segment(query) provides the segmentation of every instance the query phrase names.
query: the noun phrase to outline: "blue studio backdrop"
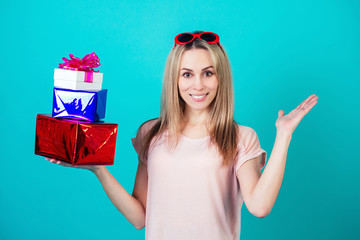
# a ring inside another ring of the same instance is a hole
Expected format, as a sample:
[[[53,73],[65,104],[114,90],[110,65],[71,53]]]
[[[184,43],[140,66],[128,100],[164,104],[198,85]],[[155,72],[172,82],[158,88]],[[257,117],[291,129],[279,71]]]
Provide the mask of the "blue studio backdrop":
[[[132,194],[138,159],[130,141],[143,121],[159,116],[162,79],[166,58],[174,43],[174,36],[181,32],[200,30],[217,32],[230,59],[235,84],[235,118],[239,124],[251,127],[258,133],[261,146],[270,155],[275,139],[277,113],[282,109],[286,114],[314,92],[319,98],[318,103],[302,121],[294,132],[289,149],[284,179],[278,198],[270,214],[264,218],[255,218],[243,204],[241,239],[355,239],[359,236],[360,196],[358,176],[359,162],[358,147],[360,102],[358,98],[360,74],[360,2],[356,0],[287,1],[283,0],[199,1],[36,1],[0,1],[1,36],[0,41],[1,52],[0,137],[1,161],[0,186],[0,239],[144,239],[144,229],[138,230],[130,224],[108,199],[96,177],[89,171],[58,166],[34,154],[36,113],[52,113],[53,71],[70,52],[79,58],[94,51],[99,57],[102,65],[98,68],[104,75],[102,87],[108,91],[105,121],[119,124],[115,161],[108,169],[124,188]]]

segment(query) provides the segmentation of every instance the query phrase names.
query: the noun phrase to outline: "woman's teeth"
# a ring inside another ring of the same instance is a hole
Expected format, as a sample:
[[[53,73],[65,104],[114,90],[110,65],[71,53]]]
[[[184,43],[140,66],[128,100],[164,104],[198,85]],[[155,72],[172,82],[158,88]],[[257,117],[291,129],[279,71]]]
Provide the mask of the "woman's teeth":
[[[206,94],[200,95],[191,95],[190,93],[191,98],[195,101],[197,102],[201,102],[205,100],[208,94],[207,92]]]
[[[200,99],[206,96],[206,94],[198,96],[192,95],[191,96],[197,99]]]

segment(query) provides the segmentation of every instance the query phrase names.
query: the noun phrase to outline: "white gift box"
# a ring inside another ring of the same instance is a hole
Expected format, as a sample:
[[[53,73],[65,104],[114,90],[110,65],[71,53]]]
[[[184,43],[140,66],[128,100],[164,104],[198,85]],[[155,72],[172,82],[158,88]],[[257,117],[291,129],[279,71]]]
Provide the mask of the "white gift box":
[[[60,88],[64,88],[74,90],[101,90],[102,88],[102,83],[103,73],[95,72],[91,73],[93,74],[93,82],[85,82],[85,72],[83,71],[79,71],[63,69],[55,68],[54,75],[54,86]]]

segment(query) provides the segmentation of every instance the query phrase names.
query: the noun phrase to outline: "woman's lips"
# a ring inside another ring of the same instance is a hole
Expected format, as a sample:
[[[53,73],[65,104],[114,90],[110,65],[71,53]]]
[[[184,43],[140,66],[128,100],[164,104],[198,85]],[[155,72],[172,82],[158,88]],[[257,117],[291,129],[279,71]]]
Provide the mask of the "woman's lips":
[[[209,93],[204,93],[206,94],[190,94],[191,98],[195,101],[197,102],[201,102],[205,100],[208,94]]]

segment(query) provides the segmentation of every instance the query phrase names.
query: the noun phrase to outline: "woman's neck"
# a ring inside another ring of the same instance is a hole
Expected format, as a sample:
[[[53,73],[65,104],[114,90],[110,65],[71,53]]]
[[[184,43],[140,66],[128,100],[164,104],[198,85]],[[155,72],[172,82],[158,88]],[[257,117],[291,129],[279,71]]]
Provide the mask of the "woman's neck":
[[[186,109],[184,113],[184,124],[187,125],[193,126],[193,127],[201,125],[206,125],[207,121],[208,114],[208,110],[188,110]]]
[[[193,111],[188,111],[184,113],[184,120],[181,133],[186,136],[190,138],[202,138],[209,135],[209,133],[207,127],[207,122],[208,112],[206,111],[197,111],[191,110]]]

